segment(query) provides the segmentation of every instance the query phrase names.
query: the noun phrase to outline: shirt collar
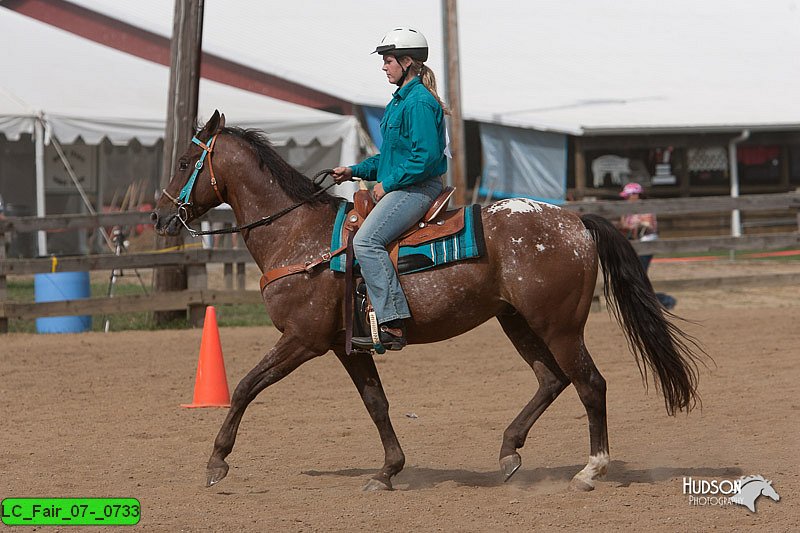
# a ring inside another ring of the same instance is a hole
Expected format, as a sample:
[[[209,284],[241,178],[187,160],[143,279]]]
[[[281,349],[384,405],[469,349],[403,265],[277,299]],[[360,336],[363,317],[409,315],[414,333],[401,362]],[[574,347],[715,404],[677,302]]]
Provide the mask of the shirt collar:
[[[396,99],[405,99],[414,86],[421,83],[419,76],[414,76],[410,81],[400,88],[393,93],[393,97]]]

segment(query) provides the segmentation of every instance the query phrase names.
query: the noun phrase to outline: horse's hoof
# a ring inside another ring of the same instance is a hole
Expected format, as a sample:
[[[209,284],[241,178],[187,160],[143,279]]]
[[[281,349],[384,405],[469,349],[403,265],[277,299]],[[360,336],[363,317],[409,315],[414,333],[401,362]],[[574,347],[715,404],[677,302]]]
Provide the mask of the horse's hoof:
[[[578,492],[588,492],[594,490],[594,485],[589,481],[575,477],[571,481],[569,486],[571,490]]]
[[[210,487],[216,484],[220,481],[225,478],[228,472],[229,468],[228,464],[222,460],[215,460],[211,459],[207,467],[207,487]]]
[[[516,453],[513,454],[500,459],[500,464],[501,472],[504,477],[504,482],[509,480],[513,475],[521,466],[521,457]]]
[[[386,483],[377,479],[372,478],[365,485],[362,490],[366,492],[379,491],[389,491],[393,490],[390,480]]]

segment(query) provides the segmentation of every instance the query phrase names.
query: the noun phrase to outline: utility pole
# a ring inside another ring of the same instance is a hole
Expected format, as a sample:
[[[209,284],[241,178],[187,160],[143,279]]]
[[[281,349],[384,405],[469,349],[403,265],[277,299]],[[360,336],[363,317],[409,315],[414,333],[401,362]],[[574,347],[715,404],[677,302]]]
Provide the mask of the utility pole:
[[[466,172],[465,139],[461,108],[460,69],[458,37],[457,11],[456,0],[442,0],[442,10],[444,46],[444,56],[446,68],[446,84],[447,100],[450,112],[450,144],[452,156],[449,167],[450,181],[456,188],[455,197],[456,205],[466,205],[466,189],[467,185]]]
[[[204,0],[175,0],[171,54],[170,76],[168,102],[161,174],[160,181],[162,187],[166,187],[170,180],[178,159],[188,147],[192,136],[197,117],[202,41]],[[155,289],[160,292],[185,290],[187,286],[187,277],[185,267],[162,267],[155,269]],[[185,319],[186,311],[163,311],[155,313],[155,322],[160,323]],[[157,237],[157,248],[161,249],[183,245],[183,236],[169,237]]]

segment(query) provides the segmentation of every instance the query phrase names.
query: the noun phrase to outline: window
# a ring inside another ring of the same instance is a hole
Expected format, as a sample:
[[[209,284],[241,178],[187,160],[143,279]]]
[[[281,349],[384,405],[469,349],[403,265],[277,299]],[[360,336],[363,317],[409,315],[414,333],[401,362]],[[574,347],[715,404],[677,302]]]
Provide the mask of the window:
[[[780,146],[774,145],[745,145],[737,147],[737,154],[740,183],[757,184],[776,184],[780,182],[781,172],[781,150]]]
[[[710,146],[706,147],[689,148],[687,151],[687,159],[689,179],[692,186],[715,185],[725,184],[729,182],[728,173],[728,160],[726,147],[720,146]]]
[[[789,163],[790,183],[795,184],[800,184],[800,145],[789,145]]]

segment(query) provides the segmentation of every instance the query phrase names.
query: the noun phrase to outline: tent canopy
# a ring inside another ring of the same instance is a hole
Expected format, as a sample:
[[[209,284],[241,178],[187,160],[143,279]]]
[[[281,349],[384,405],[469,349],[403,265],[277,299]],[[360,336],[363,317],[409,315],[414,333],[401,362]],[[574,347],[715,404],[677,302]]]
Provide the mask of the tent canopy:
[[[539,0],[535,1],[497,0],[491,3],[467,0],[458,4],[463,116],[483,122],[575,134],[631,129],[733,128],[766,125],[800,125],[800,70],[800,8],[796,0],[764,0],[760,2],[731,2],[727,0],[639,0],[633,3],[620,0]],[[203,39],[206,50],[257,69],[324,90],[339,97],[362,105],[383,106],[393,91],[380,70],[380,59],[370,53],[385,32],[400,25],[414,26],[427,36],[431,49],[430,67],[443,76],[441,3],[428,0],[404,0],[400,11],[395,0],[340,0],[336,2],[304,2],[229,0],[206,0]],[[111,2],[100,0],[70,0],[74,3],[170,37],[174,3],[158,0]]]
[[[4,55],[4,76],[0,83],[0,131],[12,140],[22,133],[32,133],[35,117],[42,117],[52,133],[63,143],[73,142],[79,135],[85,142],[95,144],[105,137],[119,145],[136,138],[144,144],[152,144],[164,135],[169,74],[168,68],[98,44],[5,9],[0,9],[0,31],[9,43],[18,43],[14,52]],[[307,108],[201,79],[198,116],[202,120],[210,117],[216,107],[225,114],[229,125],[264,129],[274,144],[283,145],[293,141],[300,146],[316,141],[327,146],[342,142],[341,160],[346,163],[356,162],[362,142],[357,119]]]

